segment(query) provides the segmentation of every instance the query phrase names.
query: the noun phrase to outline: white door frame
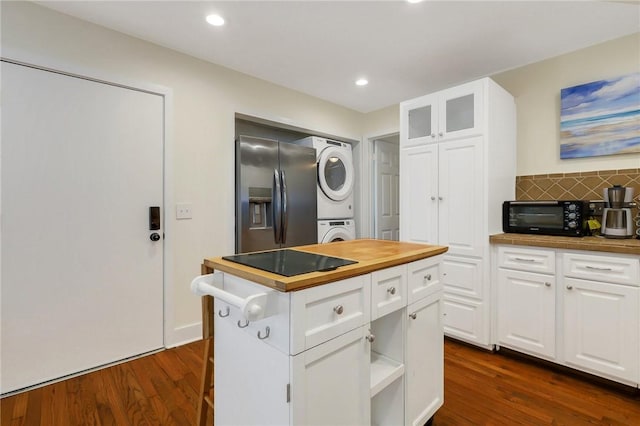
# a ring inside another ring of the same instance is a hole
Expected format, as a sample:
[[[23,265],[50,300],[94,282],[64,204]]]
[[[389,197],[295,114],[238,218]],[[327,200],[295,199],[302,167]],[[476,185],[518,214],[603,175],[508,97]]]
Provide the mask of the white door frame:
[[[373,163],[374,161],[374,141],[378,139],[382,139],[400,134],[398,128],[363,137],[361,162],[362,164],[360,176],[361,184],[361,190],[359,195],[361,208],[358,220],[361,223],[358,225],[361,232],[360,238],[374,238],[375,234],[375,200],[373,194],[375,190],[375,180]]]
[[[171,88],[149,83],[124,79],[118,76],[57,61],[50,58],[35,57],[21,52],[10,51],[8,55],[6,51],[4,55],[0,57],[2,61],[46,71],[119,87],[158,95],[163,98],[163,208],[162,212],[164,216],[163,229],[164,234],[170,237],[163,240],[163,347],[175,346],[179,341],[176,336],[174,314],[174,290],[170,279],[174,274],[174,269],[172,252],[173,222],[169,217],[170,206],[174,205],[173,194],[173,166],[172,162],[173,154],[173,92]],[[2,249],[2,238],[0,229],[0,254]],[[2,267],[0,258],[0,273]],[[2,209],[0,204],[0,216]]]

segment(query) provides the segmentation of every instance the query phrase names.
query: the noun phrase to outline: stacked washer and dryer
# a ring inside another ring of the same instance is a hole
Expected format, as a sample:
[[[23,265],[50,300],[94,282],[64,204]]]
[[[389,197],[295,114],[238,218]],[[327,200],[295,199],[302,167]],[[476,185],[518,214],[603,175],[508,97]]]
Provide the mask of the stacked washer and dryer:
[[[298,144],[312,147],[316,149],[318,172],[317,203],[318,233],[318,243],[324,243],[355,239],[356,235],[354,218],[354,199],[353,190],[355,179],[355,172],[351,145],[343,142],[335,141],[315,136],[311,136],[295,142]]]

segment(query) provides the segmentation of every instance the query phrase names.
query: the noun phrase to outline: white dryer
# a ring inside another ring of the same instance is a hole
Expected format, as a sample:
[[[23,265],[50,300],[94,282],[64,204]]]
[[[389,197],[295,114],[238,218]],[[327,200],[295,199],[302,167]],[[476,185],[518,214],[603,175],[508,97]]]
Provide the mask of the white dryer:
[[[338,241],[343,241],[354,240],[356,237],[355,221],[351,219],[344,220],[318,220],[318,243],[328,243]]]
[[[295,142],[299,144],[316,148],[318,180],[317,201],[317,219],[341,219],[354,217],[354,211],[353,207],[354,201],[353,190],[355,179],[355,174],[351,144],[335,141],[313,136]]]

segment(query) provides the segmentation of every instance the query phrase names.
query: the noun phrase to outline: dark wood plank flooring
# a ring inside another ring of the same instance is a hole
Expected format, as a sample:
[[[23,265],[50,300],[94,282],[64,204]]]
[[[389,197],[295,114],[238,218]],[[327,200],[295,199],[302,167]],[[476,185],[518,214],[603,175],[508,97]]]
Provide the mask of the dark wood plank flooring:
[[[434,426],[465,425],[640,425],[640,393],[635,389],[593,379],[553,368],[513,355],[494,354],[448,340],[445,344],[445,404],[434,417]],[[114,425],[194,425],[202,362],[203,342],[199,341],[9,397],[0,400],[0,424],[4,426],[25,425],[59,426]]]

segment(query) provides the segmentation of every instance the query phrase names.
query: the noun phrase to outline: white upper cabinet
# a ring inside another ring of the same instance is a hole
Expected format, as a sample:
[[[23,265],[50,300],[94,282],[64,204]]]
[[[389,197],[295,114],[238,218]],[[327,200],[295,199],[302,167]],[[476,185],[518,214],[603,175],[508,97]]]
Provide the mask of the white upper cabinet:
[[[482,110],[483,86],[481,81],[477,81],[401,103],[401,146],[406,147],[426,144],[451,139],[462,138],[482,133]]]

